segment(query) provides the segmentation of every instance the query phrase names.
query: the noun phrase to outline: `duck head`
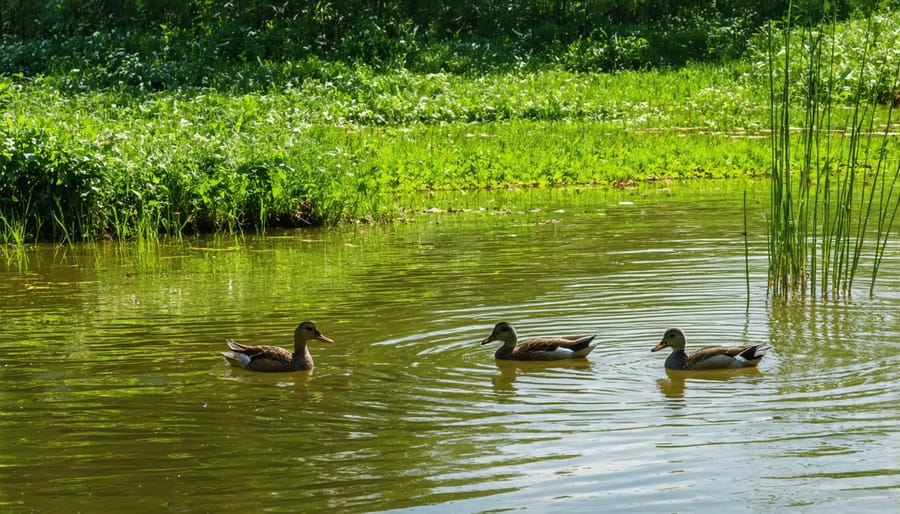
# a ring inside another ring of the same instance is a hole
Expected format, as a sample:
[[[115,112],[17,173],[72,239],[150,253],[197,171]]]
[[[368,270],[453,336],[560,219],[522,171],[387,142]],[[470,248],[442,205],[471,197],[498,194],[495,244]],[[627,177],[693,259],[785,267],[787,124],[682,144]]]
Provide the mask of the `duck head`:
[[[655,352],[663,349],[670,346],[675,351],[684,349],[686,345],[686,338],[683,331],[679,328],[673,327],[666,330],[661,342],[652,348],[650,352]]]
[[[300,323],[295,330],[294,337],[295,342],[305,343],[310,340],[316,340],[328,343],[333,343],[333,340],[327,337],[319,331],[314,323],[309,321],[305,321]]]
[[[515,330],[511,325],[506,322],[498,322],[495,326],[491,334],[486,338],[481,341],[481,345],[487,344],[493,341],[500,341],[507,345],[515,345],[517,341],[517,335]]]

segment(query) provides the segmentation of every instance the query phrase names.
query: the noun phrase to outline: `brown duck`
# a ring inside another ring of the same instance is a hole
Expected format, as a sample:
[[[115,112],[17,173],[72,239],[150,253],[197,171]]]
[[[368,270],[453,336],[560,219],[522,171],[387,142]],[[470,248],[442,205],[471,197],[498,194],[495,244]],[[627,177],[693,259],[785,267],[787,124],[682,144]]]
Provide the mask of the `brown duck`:
[[[497,349],[494,355],[496,359],[507,360],[532,361],[546,361],[585,358],[596,346],[589,343],[596,337],[592,335],[539,337],[519,341],[516,331],[509,323],[501,322],[496,324],[491,334],[481,342],[482,346],[493,341],[500,341],[504,344]]]
[[[747,367],[755,367],[764,356],[763,345],[723,346],[714,346],[702,348],[688,355],[685,351],[686,339],[684,332],[680,329],[672,327],[666,330],[661,342],[652,348],[651,352],[655,352],[671,346],[672,351],[665,361],[665,368],[673,370],[696,370],[735,369]]]
[[[307,348],[307,341],[316,340],[333,344],[333,340],[322,334],[313,322],[305,321],[297,326],[294,333],[294,352],[281,347],[268,345],[250,346],[237,343],[228,339],[227,344],[232,351],[221,353],[232,366],[244,368],[248,370],[266,372],[278,372],[308,370],[313,368],[313,359]]]

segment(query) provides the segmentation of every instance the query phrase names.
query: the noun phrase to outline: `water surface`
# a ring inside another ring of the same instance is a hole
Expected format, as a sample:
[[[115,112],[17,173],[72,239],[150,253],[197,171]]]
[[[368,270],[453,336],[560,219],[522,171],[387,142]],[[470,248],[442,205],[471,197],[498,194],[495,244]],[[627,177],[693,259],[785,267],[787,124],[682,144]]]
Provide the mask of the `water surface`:
[[[897,369],[900,362],[900,268],[896,243],[889,251],[872,300],[862,287],[850,302],[778,302],[766,296],[765,185],[707,183],[616,192],[582,190],[498,192],[422,200],[424,206],[470,210],[416,215],[401,223],[187,240],[158,246],[105,243],[73,247],[41,246],[0,259],[0,417],[0,507],[3,511],[70,512],[434,512],[723,512],[816,512],[837,507],[859,512],[897,512],[900,504],[900,410]],[[648,352],[672,324],[685,329],[691,348],[716,343],[765,343],[771,347],[758,370],[683,376],[663,370],[664,354]],[[589,359],[564,363],[499,364],[479,342],[500,319],[513,323],[521,335],[595,333],[601,344]],[[220,355],[225,339],[288,346],[295,324],[311,318],[336,344],[311,343],[316,366],[312,373],[256,374],[228,367]],[[745,279],[743,190],[749,190],[749,296]]]

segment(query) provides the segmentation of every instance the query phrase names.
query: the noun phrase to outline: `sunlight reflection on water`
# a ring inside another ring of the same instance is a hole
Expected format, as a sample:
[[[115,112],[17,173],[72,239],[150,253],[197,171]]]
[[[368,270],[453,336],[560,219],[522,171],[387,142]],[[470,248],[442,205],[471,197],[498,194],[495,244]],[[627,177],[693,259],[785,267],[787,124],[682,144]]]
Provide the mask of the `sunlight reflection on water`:
[[[0,504],[14,510],[58,511],[75,502],[85,510],[285,511],[334,509],[340,512],[473,512],[520,509],[537,512],[656,511],[720,512],[724,503],[757,512],[781,512],[792,506],[887,513],[899,505],[897,368],[900,363],[899,267],[885,266],[875,299],[860,295],[851,302],[787,305],[767,299],[764,226],[752,226],[750,303],[748,308],[739,194],[679,195],[677,191],[627,198],[580,194],[577,206],[560,213],[553,203],[573,200],[558,192],[546,196],[541,212],[429,216],[387,227],[360,226],[223,242],[215,240],[160,247],[148,255],[114,245],[84,246],[60,254],[42,246],[24,271],[11,261],[2,269],[0,343],[4,358],[0,402],[10,447],[0,464],[6,469]],[[336,344],[311,346],[317,368],[309,373],[258,374],[230,368],[219,355],[225,339],[288,346],[294,325],[311,318]],[[686,329],[691,349],[709,344],[766,343],[771,348],[758,369],[684,376],[664,371],[664,356],[649,351],[672,324]],[[513,322],[521,335],[593,333],[599,344],[588,360],[550,363],[495,363],[492,345],[479,345],[498,320]]]

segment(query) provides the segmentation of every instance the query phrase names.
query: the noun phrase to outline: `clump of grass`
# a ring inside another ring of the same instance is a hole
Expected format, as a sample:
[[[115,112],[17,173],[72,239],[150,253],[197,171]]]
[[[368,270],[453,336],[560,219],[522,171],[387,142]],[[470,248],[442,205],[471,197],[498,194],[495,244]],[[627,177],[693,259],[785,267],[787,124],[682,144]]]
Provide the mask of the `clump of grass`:
[[[839,51],[833,22],[828,33],[806,28],[794,34],[789,21],[781,30],[781,42],[775,43],[773,28],[769,28],[769,64],[772,141],[771,208],[769,230],[769,284],[774,296],[819,295],[823,298],[849,297],[864,253],[873,250],[873,263],[869,293],[873,294],[877,272],[900,201],[894,193],[900,171],[891,164],[893,105],[878,107],[881,96],[872,92],[872,84],[888,84],[896,90],[900,65],[887,66],[887,61],[876,67],[871,66],[869,50],[880,44],[876,17],[870,16],[855,74],[855,89],[842,118],[837,114],[847,97],[840,94],[843,71],[837,64]],[[799,148],[792,144],[793,134],[791,107],[798,83],[802,86],[803,115]],[[875,221],[874,246],[871,241],[870,219]],[[800,155],[796,160],[791,154],[796,148]]]
[[[24,221],[20,218],[9,219],[0,213],[0,245],[7,247],[17,247],[25,244],[27,237],[27,229]]]
[[[66,135],[39,129],[0,131],[3,136],[0,142],[0,202],[0,215],[7,219],[6,225],[16,227],[15,233],[64,241],[81,240],[96,232],[98,217],[103,206],[100,200],[104,176],[93,153],[85,153],[65,139]]]

